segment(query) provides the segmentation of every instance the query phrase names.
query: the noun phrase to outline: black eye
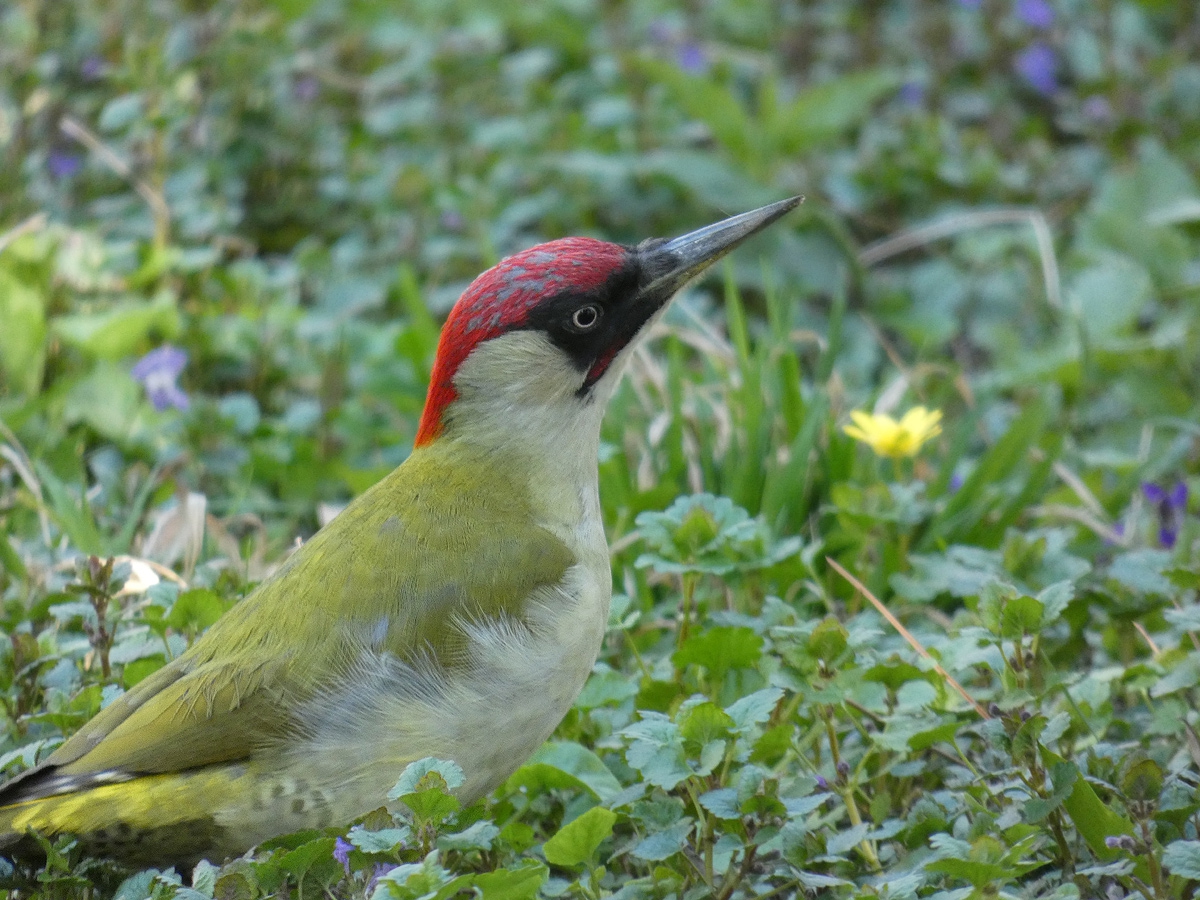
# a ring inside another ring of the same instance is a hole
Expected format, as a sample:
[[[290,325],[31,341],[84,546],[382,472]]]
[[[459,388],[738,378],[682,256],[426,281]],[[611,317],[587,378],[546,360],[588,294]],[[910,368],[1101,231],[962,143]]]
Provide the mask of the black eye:
[[[570,325],[571,329],[577,332],[587,332],[595,328],[601,319],[602,311],[600,307],[593,304],[589,304],[578,309],[571,315]]]

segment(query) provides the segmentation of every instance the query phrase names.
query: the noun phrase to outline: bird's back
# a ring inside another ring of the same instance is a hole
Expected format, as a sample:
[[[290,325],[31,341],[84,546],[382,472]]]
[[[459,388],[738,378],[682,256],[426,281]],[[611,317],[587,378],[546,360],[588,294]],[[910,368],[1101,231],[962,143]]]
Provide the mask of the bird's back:
[[[549,735],[578,692],[597,654],[607,612],[610,582],[599,524],[560,534],[539,524],[525,490],[493,467],[465,464],[469,448],[435,445],[416,450],[410,460],[351,504],[182,656],[113,702],[38,768],[0,788],[0,846],[28,830],[77,833],[90,851],[139,863],[233,854],[279,833],[343,823],[378,807],[407,763],[427,755],[456,760],[468,775],[461,794],[468,801],[497,785]],[[575,533],[599,536],[600,547],[569,546]]]

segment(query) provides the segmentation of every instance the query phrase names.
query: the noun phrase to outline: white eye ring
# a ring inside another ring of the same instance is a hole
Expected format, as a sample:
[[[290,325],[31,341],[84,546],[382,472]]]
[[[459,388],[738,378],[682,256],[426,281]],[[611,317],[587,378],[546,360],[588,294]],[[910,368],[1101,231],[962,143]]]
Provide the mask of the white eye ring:
[[[571,318],[572,327],[581,332],[589,331],[596,327],[600,320],[601,316],[601,310],[597,305],[590,304],[580,308],[574,312]]]

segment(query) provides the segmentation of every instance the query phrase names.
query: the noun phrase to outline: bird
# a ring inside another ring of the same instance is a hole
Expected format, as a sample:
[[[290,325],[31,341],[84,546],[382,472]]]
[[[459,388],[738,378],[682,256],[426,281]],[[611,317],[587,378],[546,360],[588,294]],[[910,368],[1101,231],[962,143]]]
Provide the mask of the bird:
[[[677,237],[624,245],[587,237],[561,237],[514,254],[478,276],[458,299],[444,323],[412,452],[402,464],[351,502],[180,656],[118,697],[38,765],[0,786],[0,852],[18,857],[31,832],[74,835],[87,853],[130,865],[185,865],[235,856],[273,837],[303,829],[341,827],[381,806],[407,764],[429,757],[457,762],[465,778],[455,794],[466,805],[496,789],[549,737],[577,697],[600,652],[611,596],[611,568],[597,485],[601,420],[627,359],[684,284],[802,202],[794,196]]]

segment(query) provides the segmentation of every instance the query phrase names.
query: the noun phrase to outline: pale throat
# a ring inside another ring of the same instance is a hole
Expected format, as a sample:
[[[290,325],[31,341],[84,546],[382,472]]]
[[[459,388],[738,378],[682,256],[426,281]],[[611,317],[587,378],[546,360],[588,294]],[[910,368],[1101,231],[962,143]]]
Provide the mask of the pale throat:
[[[444,439],[471,445],[491,466],[502,466],[508,474],[520,474],[532,505],[543,524],[574,545],[604,541],[598,493],[598,462],[600,427],[607,402],[620,375],[626,353],[621,354],[587,396],[579,393],[583,377],[548,340],[531,331],[515,331],[478,346],[460,368],[453,381],[458,395],[448,410]]]

